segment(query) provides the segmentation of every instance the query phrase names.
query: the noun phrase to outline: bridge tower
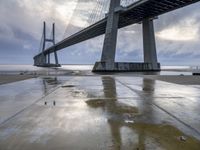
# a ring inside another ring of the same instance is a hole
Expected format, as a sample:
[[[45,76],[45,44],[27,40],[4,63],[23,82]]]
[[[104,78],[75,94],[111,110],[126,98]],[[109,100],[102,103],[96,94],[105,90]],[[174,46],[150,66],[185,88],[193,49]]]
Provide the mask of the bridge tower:
[[[42,42],[43,40],[42,47],[42,52],[41,54],[34,57],[34,65],[40,67],[58,67],[62,66],[58,63],[58,58],[56,50],[56,49],[55,47],[54,54],[55,60],[55,64],[50,63],[51,58],[50,53],[45,53],[46,45],[47,42],[52,43],[53,46],[55,46],[55,23],[52,24],[52,36],[51,38],[47,38],[46,31],[46,24],[44,21],[43,26],[43,37]]]
[[[120,0],[111,0],[110,5],[109,12],[108,12],[106,29],[101,60],[100,62],[96,62],[94,68],[93,67],[93,72],[99,72],[112,71],[110,72],[117,71],[115,72],[121,71],[125,72],[126,71],[160,71],[160,65],[157,61],[157,57],[155,39],[154,31],[153,20],[148,18],[143,20],[142,24],[143,26],[143,39],[144,59],[144,63],[133,63],[119,62],[115,62],[116,46],[117,40],[117,36],[119,20],[119,11],[123,11],[123,7],[120,6]]]

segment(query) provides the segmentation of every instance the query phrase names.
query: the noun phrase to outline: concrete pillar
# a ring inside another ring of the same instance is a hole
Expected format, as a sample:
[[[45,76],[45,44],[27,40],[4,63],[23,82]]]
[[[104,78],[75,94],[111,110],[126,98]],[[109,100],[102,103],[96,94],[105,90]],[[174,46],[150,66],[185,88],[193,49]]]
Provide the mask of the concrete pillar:
[[[43,54],[41,58],[42,63],[41,61],[42,64],[47,64],[47,55],[45,55]]]
[[[47,55],[48,59],[48,64],[50,64],[50,53]]]
[[[55,24],[54,22],[52,27],[53,37],[53,44],[55,47]],[[56,50],[56,47],[54,53],[55,60],[55,64],[58,65],[58,58]]]
[[[142,23],[143,27],[143,43],[144,57],[144,61],[145,63],[149,63],[152,64],[152,70],[159,70],[160,68],[160,66],[157,60],[156,44],[155,40],[154,27],[153,20],[151,19],[144,19]]]
[[[106,70],[112,70],[114,69],[115,57],[116,49],[117,35],[118,27],[119,17],[119,13],[115,12],[116,8],[120,6],[120,0],[111,0],[110,5],[107,21],[107,23],[105,37],[103,46],[103,50],[101,58],[101,62],[104,62],[105,64]]]
[[[45,48],[46,44],[45,46],[46,42],[45,44],[46,38],[46,22],[43,22],[43,47],[42,51],[44,52]]]
[[[46,22],[43,22],[43,47],[42,52],[44,53],[46,46]],[[43,56],[41,58],[41,64],[46,64],[47,62],[47,60],[50,60],[46,58],[47,56],[43,54],[42,53]]]
[[[55,60],[55,64],[58,65],[59,64],[58,61],[58,57],[56,52],[54,52]]]

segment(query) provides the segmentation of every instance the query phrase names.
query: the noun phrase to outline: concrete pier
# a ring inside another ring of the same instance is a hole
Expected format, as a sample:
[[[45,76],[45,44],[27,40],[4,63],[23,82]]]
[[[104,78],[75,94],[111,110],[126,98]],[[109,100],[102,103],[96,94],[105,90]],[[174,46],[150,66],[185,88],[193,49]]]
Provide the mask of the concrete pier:
[[[106,67],[106,63],[104,62],[96,62],[95,66],[94,67],[93,72],[145,72],[156,71],[160,71],[160,65],[158,62],[156,70],[152,63],[132,63],[126,62],[128,63],[124,62],[116,62],[115,61],[114,66],[111,70],[107,68]]]
[[[49,55],[44,55],[42,54],[36,57],[34,57],[34,66],[41,67],[62,67],[60,66],[62,65],[58,64],[58,60],[56,59],[56,63],[54,64],[55,63],[50,63],[50,59],[49,61],[50,57]],[[57,59],[57,54],[55,54],[55,56]]]

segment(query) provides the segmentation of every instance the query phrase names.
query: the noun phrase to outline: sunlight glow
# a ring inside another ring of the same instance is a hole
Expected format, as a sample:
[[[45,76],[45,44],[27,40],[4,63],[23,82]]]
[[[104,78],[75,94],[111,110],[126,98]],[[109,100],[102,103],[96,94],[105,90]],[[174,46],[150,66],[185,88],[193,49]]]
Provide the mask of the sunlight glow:
[[[194,27],[188,26],[183,27],[179,26],[175,26],[170,28],[165,29],[160,32],[159,31],[156,35],[157,37],[165,40],[178,41],[194,41],[198,40],[198,29],[195,25]]]
[[[73,12],[76,7],[77,2],[75,1],[70,1],[72,2],[68,2],[64,5],[57,5],[55,9],[56,9],[56,12],[58,13],[59,19],[60,17],[63,21],[67,22],[65,21],[69,21],[73,14]]]

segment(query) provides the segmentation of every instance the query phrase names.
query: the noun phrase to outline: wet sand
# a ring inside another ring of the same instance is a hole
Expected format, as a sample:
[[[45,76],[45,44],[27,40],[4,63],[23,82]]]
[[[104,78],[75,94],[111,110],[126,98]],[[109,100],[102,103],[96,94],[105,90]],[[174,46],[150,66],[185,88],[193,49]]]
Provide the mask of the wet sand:
[[[3,84],[5,84],[19,81],[28,79],[36,77],[33,75],[0,75],[0,85]]]
[[[133,76],[137,76],[145,78],[154,80],[158,80],[167,82],[172,83],[186,85],[200,85],[200,76],[184,75],[186,76],[176,75],[137,75],[133,74]],[[15,82],[32,78],[38,77],[39,75],[38,76],[32,75],[0,75],[0,85],[3,84]],[[69,72],[69,70],[66,76],[95,76],[90,71],[82,72],[73,71]],[[131,74],[126,75],[125,73],[121,76],[130,76]],[[40,76],[44,75],[46,74],[42,74]],[[116,76],[120,76],[120,75],[116,75]],[[99,76],[98,74],[97,76]]]
[[[146,76],[142,76],[142,77],[150,79],[163,81],[177,84],[188,85],[200,85],[200,76],[196,76],[188,75],[184,76],[178,75],[144,75]]]

